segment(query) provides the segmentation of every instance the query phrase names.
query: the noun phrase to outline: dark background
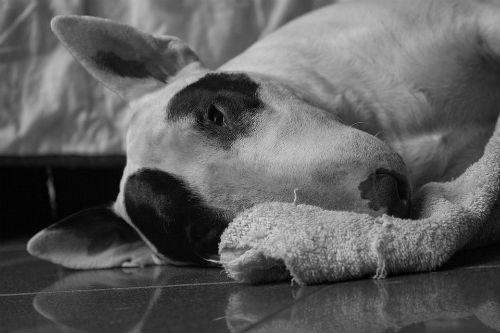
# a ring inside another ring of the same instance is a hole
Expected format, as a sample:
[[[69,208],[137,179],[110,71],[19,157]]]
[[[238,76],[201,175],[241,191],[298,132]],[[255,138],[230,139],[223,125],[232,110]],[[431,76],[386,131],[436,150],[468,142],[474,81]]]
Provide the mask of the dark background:
[[[125,158],[121,156],[107,157],[101,160],[94,158],[90,159],[75,157],[53,158],[50,164],[39,158],[26,158],[20,163],[16,158],[11,160],[5,159],[0,167],[0,241],[15,238],[28,238],[51,223],[78,211],[95,205],[110,204],[115,200],[119,190],[119,184],[125,163]],[[55,202],[54,209],[51,205],[47,182],[51,177],[55,193]]]

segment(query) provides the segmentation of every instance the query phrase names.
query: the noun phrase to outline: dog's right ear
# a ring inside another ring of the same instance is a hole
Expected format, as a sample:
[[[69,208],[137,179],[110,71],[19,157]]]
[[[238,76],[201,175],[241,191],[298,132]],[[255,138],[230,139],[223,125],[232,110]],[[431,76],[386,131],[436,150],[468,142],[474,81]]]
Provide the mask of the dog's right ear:
[[[154,265],[159,263],[154,257],[153,252],[133,228],[129,225],[110,208],[102,206],[87,209],[74,214],[44,229],[31,238],[27,246],[27,251],[32,255],[70,268],[81,269],[87,269],[132,266]]]
[[[68,15],[55,17],[50,24],[55,34],[76,59],[96,78],[106,86],[126,99],[131,99],[142,94],[160,87],[166,83],[183,69],[195,71],[204,69],[197,56],[186,44],[177,38],[169,36],[155,36],[147,34],[129,26],[100,18],[85,16]]]

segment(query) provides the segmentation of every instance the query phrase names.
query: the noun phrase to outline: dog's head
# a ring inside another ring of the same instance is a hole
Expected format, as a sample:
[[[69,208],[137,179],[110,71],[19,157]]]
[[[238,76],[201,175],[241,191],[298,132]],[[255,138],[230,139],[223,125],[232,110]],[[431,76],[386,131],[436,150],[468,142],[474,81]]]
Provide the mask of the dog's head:
[[[402,216],[409,212],[409,189],[402,160],[381,141],[373,136],[344,124],[332,114],[315,106],[300,92],[267,76],[254,73],[211,71],[204,67],[194,52],[179,39],[167,36],[157,37],[140,32],[131,27],[92,17],[65,16],[53,19],[53,30],[62,42],[82,65],[103,84],[131,102],[132,115],[126,139],[127,162],[116,201],[112,207],[96,209],[80,213],[44,230],[34,237],[28,247],[31,253],[71,267],[102,267],[96,256],[108,266],[129,262],[140,251],[146,253],[131,228],[135,230],[159,258],[169,262],[202,264],[204,259],[216,254],[220,234],[237,213],[257,203],[268,201],[293,201],[296,188],[298,202],[333,210],[347,210],[377,215],[385,213]]]

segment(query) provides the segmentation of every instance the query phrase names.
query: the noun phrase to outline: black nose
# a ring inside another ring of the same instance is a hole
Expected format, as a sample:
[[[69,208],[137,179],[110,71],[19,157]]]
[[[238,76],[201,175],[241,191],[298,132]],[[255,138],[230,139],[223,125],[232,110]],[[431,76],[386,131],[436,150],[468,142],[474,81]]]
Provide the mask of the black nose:
[[[398,217],[406,217],[410,214],[411,196],[411,189],[405,176],[395,171],[380,168],[370,175],[367,179],[360,183],[359,188],[362,198],[369,200],[369,207],[375,211],[385,208],[387,214]]]

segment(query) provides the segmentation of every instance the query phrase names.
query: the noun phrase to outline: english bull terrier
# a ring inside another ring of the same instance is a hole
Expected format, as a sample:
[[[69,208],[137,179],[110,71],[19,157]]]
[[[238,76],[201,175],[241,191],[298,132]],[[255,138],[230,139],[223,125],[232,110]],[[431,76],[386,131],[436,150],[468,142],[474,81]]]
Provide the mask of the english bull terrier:
[[[130,102],[133,113],[126,138],[127,161],[117,198],[112,207],[93,208],[73,215],[37,234],[28,244],[29,253],[72,268],[97,268],[168,263],[202,265],[217,252],[219,237],[229,222],[244,209],[265,201],[291,201],[297,188],[299,202],[334,210],[347,210],[375,215],[388,214],[404,217],[411,215],[411,191],[430,181],[447,181],[459,175],[480,156],[500,111],[500,2],[493,0],[380,0],[342,2],[302,16],[257,42],[243,53],[216,70],[207,69],[192,49],[175,37],[149,35],[128,26],[97,18],[80,16],[60,16],[51,21],[55,34],[74,56],[95,78]]]

